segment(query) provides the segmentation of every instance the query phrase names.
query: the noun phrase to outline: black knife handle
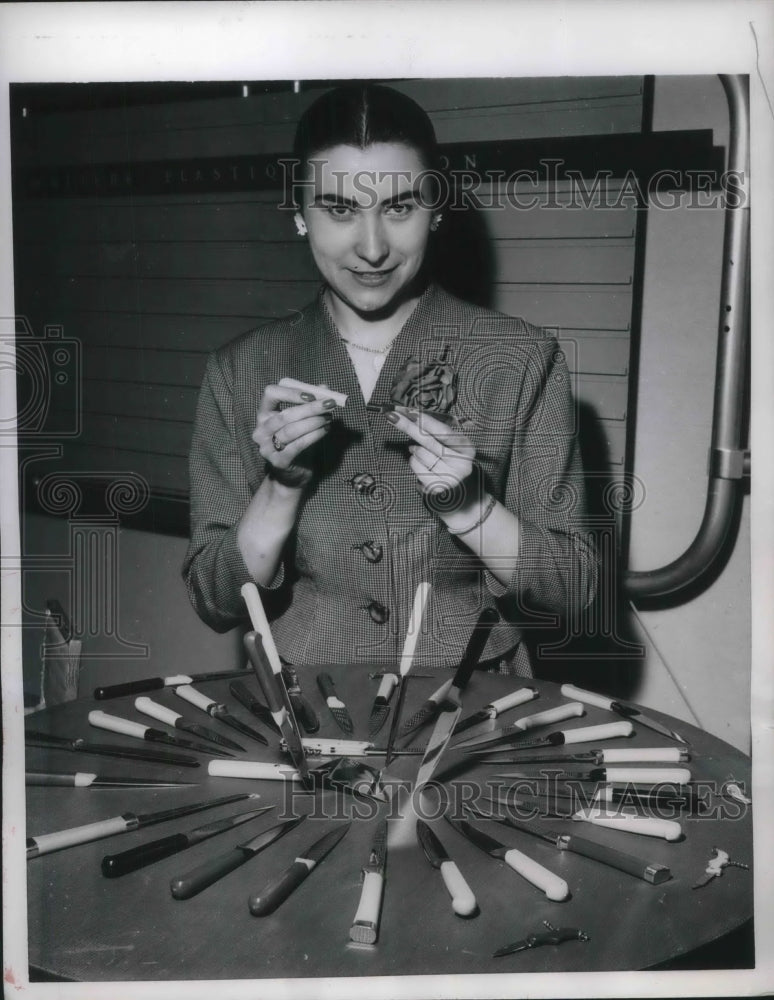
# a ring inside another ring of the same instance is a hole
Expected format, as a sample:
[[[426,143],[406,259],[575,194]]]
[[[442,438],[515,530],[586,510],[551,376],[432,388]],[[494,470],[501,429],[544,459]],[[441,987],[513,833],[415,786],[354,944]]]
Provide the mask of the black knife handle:
[[[170,890],[173,897],[179,900],[187,899],[197,894],[246,862],[255,852],[243,850],[237,847],[230,851],[207,861],[183,875],[172,879],[170,883]]]
[[[326,700],[330,697],[336,697],[335,685],[331,677],[328,673],[319,673],[317,676],[317,682],[320,690]]]
[[[234,681],[229,684],[229,689],[231,693],[237,700],[263,723],[272,728],[273,731],[279,732],[278,728],[269,709],[256,698],[242,681]]]
[[[320,723],[316,713],[306,700],[305,696],[289,692],[290,701],[297,719],[307,734],[313,734],[319,731]]]
[[[255,916],[262,916],[273,912],[305,879],[310,872],[308,866],[302,862],[296,861],[275,881],[268,884],[261,894],[250,896],[248,902],[250,913]]]
[[[165,687],[163,678],[153,678],[151,679],[139,680],[115,685],[96,688],[94,692],[94,698],[98,700],[103,700],[127,695],[138,694],[144,692],[161,689]]]
[[[568,836],[564,838],[567,849],[583,856],[603,863],[646,881],[656,884],[669,880],[672,876],[669,868],[660,864],[647,862],[640,858],[585,839],[573,836]]]
[[[102,858],[101,867],[103,876],[110,878],[119,877],[151,864],[187,848],[190,843],[188,836],[181,833],[162,838],[149,843],[132,848],[114,855],[108,855]]]

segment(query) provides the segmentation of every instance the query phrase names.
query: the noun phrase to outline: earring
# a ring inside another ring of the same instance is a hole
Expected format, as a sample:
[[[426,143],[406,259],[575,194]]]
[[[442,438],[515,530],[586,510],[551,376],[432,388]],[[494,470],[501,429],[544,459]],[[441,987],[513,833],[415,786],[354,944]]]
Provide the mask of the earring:
[[[442,221],[443,217],[442,213],[437,213],[431,221],[430,229],[434,232],[437,231]]]
[[[307,226],[303,218],[299,213],[294,214],[294,220],[298,236],[302,237],[306,236],[308,231]]]

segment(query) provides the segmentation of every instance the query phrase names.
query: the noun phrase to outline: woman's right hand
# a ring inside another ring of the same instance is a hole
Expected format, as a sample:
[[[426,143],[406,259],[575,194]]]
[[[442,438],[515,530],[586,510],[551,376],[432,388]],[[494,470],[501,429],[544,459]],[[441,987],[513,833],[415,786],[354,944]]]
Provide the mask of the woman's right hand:
[[[272,469],[272,478],[284,485],[292,488],[301,489],[311,480],[313,473],[311,466],[303,460],[303,453],[327,434],[332,422],[336,401],[330,398],[316,399],[304,391],[271,383],[266,388],[260,401],[256,423],[252,438],[259,448],[260,453]],[[295,404],[279,410],[282,403]]]

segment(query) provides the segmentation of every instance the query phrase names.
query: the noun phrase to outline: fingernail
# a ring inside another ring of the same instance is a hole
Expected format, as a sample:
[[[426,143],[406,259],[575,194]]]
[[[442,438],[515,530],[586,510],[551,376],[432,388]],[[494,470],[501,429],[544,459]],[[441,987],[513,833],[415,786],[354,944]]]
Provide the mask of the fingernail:
[[[398,414],[394,412],[389,412],[384,415],[386,420],[392,424],[397,424],[399,420]]]
[[[419,419],[419,415],[418,411],[414,410],[409,410],[404,414],[412,423],[417,423],[418,419]]]
[[[334,399],[326,399],[323,403],[323,409],[329,410],[335,408],[337,404]]]
[[[301,399],[306,402],[313,401],[317,398],[314,395],[307,392],[301,392]]]

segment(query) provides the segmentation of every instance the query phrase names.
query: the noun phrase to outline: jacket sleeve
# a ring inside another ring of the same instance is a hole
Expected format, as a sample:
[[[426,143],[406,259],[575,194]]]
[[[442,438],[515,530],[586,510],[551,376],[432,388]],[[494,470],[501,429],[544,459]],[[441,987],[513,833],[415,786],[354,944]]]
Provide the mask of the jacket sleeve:
[[[520,398],[512,452],[502,502],[520,521],[518,562],[507,585],[502,585],[487,569],[486,583],[493,594],[516,602],[518,612],[527,618],[547,612],[564,617],[575,616],[592,602],[596,593],[598,564],[596,549],[587,519],[584,477],[577,442],[577,411],[571,389],[570,376],[563,353],[554,338],[539,338],[531,349]]]
[[[191,602],[200,618],[218,632],[224,632],[246,618],[246,611],[240,592],[241,586],[252,579],[237,545],[237,533],[239,522],[253,495],[235,437],[233,397],[231,372],[216,352],[209,359],[198,401],[189,460],[190,484],[190,540],[182,571]],[[273,580],[262,591],[276,590],[283,583],[284,571],[281,563]]]

